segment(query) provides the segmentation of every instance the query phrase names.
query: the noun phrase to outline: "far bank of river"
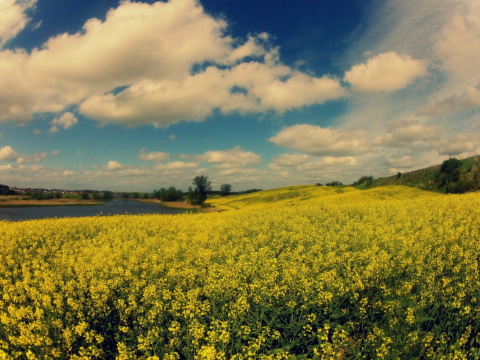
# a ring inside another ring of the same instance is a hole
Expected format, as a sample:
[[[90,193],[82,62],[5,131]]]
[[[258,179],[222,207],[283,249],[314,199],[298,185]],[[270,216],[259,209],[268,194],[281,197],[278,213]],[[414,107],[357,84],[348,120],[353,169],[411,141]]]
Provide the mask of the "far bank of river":
[[[0,220],[7,220],[14,221],[29,220],[49,218],[77,217],[94,216],[122,215],[127,214],[177,214],[182,213],[186,210],[179,208],[174,208],[166,207],[156,203],[135,201],[131,200],[114,200],[103,203],[83,203],[78,206],[64,206],[56,204],[47,204],[44,202],[38,205],[34,204],[2,207],[2,203],[0,201]],[[83,205],[91,205],[89,206],[81,206]]]

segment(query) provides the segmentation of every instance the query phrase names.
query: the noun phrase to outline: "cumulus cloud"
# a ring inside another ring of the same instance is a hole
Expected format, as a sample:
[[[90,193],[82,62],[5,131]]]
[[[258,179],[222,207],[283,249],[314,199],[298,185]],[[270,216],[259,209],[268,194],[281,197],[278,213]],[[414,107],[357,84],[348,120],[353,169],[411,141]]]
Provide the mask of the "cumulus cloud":
[[[192,158],[198,161],[205,162],[212,164],[218,168],[238,168],[243,167],[254,164],[259,164],[261,155],[256,154],[250,151],[244,151],[239,145],[233,148],[225,151],[208,151],[201,155],[181,155],[182,158]]]
[[[408,155],[399,157],[392,156],[387,154],[384,158],[384,165],[398,169],[409,169],[426,165],[426,161],[419,158],[415,156]]]
[[[274,143],[279,146],[283,147],[292,148],[305,154],[321,156],[341,156],[358,155],[366,153],[368,149],[363,131],[357,130],[338,130],[306,124],[301,124],[285,128],[275,136],[268,139],[269,141]]]
[[[272,162],[277,165],[284,167],[292,167],[297,166],[304,163],[308,161],[309,157],[308,155],[303,154],[303,155],[281,154],[281,155],[274,158]]]
[[[0,160],[6,161],[10,161],[15,160],[17,159],[19,155],[9,146],[5,146],[0,148]]]
[[[0,172],[5,172],[10,171],[14,169],[10,164],[5,164],[7,165],[0,165]]]
[[[18,156],[17,161],[18,164],[31,163],[37,163],[43,160],[48,156],[47,152],[36,152],[32,154],[23,154]],[[52,155],[57,155],[59,154],[52,153]]]
[[[230,168],[228,169],[220,170],[219,173],[220,176],[230,177],[235,176],[236,181],[237,180],[244,181],[248,181],[254,179],[258,179],[258,175],[262,174],[260,173],[262,172],[257,169],[247,168]]]
[[[427,75],[427,62],[422,60],[416,60],[407,55],[399,55],[394,52],[390,52],[380,54],[370,59],[364,64],[354,65],[350,70],[345,73],[344,80],[350,83],[354,91],[366,93],[373,93],[382,91],[386,92],[390,92],[404,88],[411,84],[418,78]]]
[[[425,108],[419,111],[419,115],[440,115],[462,110],[464,111],[468,111],[474,108],[480,108],[480,90],[479,90],[472,86],[468,86],[464,94],[460,95],[453,94],[440,100],[436,101]]]
[[[162,152],[153,152],[147,153],[145,148],[141,148],[139,156],[138,154],[138,159],[142,160],[143,161],[148,161],[159,162],[168,161],[170,158],[170,154]]]
[[[226,114],[238,112],[242,114],[273,111],[280,113],[299,107],[315,104],[342,97],[345,92],[338,81],[327,77],[315,78],[296,72],[284,66],[251,62],[240,64],[228,69],[220,69],[214,66],[208,67],[204,72],[190,75],[175,81],[167,80],[143,80],[134,84],[117,95],[110,94],[93,96],[84,101],[80,106],[80,111],[90,117],[105,123],[118,123],[126,125],[153,124],[160,127],[184,121],[202,121],[217,109]],[[239,88],[243,91],[233,91]]]
[[[120,169],[124,167],[123,165],[116,161],[109,161],[107,166],[105,167],[107,171],[108,170],[116,170]]]
[[[468,12],[458,11],[454,13],[450,21],[445,24],[437,38],[434,48],[436,55],[441,61],[442,68],[448,72],[451,76],[465,80],[480,79],[480,70],[478,65],[480,62],[480,6],[472,0]]]
[[[156,171],[157,170],[167,171],[178,170],[182,170],[189,169],[198,168],[199,164],[198,163],[190,162],[174,161],[166,164],[159,164],[155,166]]]
[[[473,152],[477,150],[477,143],[473,137],[474,136],[463,134],[458,134],[453,137],[436,142],[433,145],[436,150],[437,150],[439,155],[457,156],[463,153]]]
[[[436,126],[426,126],[415,120],[408,121],[408,120],[394,121],[387,125],[387,133],[380,135],[373,140],[373,145],[381,146],[385,145],[391,147],[408,147],[413,143],[419,141],[423,141],[436,140],[440,139],[442,132],[440,128]]]
[[[327,167],[351,166],[358,165],[356,158],[351,156],[347,156],[345,157],[326,157],[319,161],[308,162],[300,165],[295,169],[298,171],[302,171],[320,169]]]
[[[38,0],[26,0],[22,1],[12,0],[2,0],[0,3],[0,49],[11,39],[15,37],[19,32],[23,30],[25,26],[30,19],[26,16],[25,11],[33,7]]]
[[[250,35],[244,44],[228,35],[226,21],[208,16],[196,0],[172,0],[168,2],[147,3],[124,1],[115,9],[109,11],[104,21],[93,19],[88,20],[81,31],[75,34],[63,34],[50,38],[41,48],[33,49],[31,53],[20,50],[0,52],[0,121],[28,122],[36,112],[61,112],[66,106],[79,105],[80,113],[103,123],[114,123],[130,126],[146,124],[165,126],[183,121],[203,121],[217,108],[223,113],[262,113],[272,111],[280,113],[296,108],[320,103],[343,96],[345,92],[338,80],[327,77],[315,77],[302,73],[280,63],[277,49],[271,46],[266,34]],[[52,124],[57,130],[64,125]]]
[[[55,118],[55,119],[51,121],[52,128],[48,131],[54,133],[59,131],[59,127],[64,128],[62,129],[67,129],[74,125],[78,123],[78,121],[74,114],[70,112],[68,112],[57,118]]]

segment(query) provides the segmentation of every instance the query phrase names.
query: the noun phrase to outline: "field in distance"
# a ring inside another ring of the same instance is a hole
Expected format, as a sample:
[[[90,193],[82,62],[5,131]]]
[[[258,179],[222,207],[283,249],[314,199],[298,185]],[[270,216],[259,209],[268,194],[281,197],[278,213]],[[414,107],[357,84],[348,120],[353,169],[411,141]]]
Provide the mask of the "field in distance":
[[[480,194],[446,195],[402,186],[381,187],[363,191],[352,188],[296,186],[249,194],[207,200],[225,212],[174,215],[137,215],[39,220],[14,223],[0,222],[0,358],[12,359],[25,358],[210,359],[410,359],[414,358],[471,359],[480,357],[480,293],[479,270],[480,238]]]

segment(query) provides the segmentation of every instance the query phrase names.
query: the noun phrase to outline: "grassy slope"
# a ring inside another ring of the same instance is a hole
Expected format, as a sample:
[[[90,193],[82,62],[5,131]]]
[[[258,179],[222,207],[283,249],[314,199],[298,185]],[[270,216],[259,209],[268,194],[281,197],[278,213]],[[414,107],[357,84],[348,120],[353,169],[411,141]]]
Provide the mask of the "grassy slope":
[[[303,185],[299,186],[293,186],[274,189],[243,195],[235,195],[207,200],[208,203],[222,210],[250,210],[269,207],[272,204],[288,206],[292,206],[300,201],[308,201],[320,203],[327,203],[331,202],[338,203],[347,203],[361,197],[369,199],[401,198],[402,199],[432,196],[432,193],[426,193],[422,190],[404,186],[386,186],[369,189],[365,191],[360,191],[353,187],[328,187],[324,186],[320,187],[308,185]]]
[[[441,165],[434,166],[405,173],[402,173],[399,179],[396,175],[378,178],[373,181],[372,185],[367,187],[366,182],[356,187],[358,189],[365,190],[363,189],[392,185],[402,185],[414,187],[425,190],[440,192],[444,193],[445,189],[441,184],[438,178],[440,173],[440,169]],[[461,192],[475,191],[480,189],[480,156],[475,156],[461,160],[460,180],[456,184]]]
[[[446,189],[441,184],[439,177],[441,164],[430,167],[405,173],[402,173],[399,179],[396,175],[375,179],[369,187],[366,182],[354,187],[329,187],[323,186],[319,187],[312,185],[303,185],[291,186],[245,194],[241,195],[233,195],[225,197],[217,197],[209,198],[208,203],[222,210],[229,210],[252,209],[255,207],[263,207],[267,204],[276,203],[292,203],[292,200],[306,200],[318,198],[318,199],[342,193],[353,193],[345,197],[347,200],[355,191],[362,190],[369,190],[378,189],[378,191],[371,192],[370,196],[381,196],[390,196],[407,194],[414,197],[421,196],[422,192],[410,191],[404,191],[403,186],[411,187],[419,189],[444,193]],[[460,178],[456,185],[465,192],[480,190],[480,156],[476,156],[461,160]],[[397,186],[401,186],[401,189],[393,189]],[[337,202],[341,197],[334,197]]]

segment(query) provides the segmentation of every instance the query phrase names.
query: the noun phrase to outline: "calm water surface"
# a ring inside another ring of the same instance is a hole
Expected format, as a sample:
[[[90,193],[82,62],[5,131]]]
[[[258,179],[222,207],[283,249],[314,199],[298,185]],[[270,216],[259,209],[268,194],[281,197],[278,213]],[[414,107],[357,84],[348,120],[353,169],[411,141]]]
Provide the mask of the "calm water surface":
[[[96,216],[100,215],[105,216],[111,215],[138,214],[176,214],[184,212],[180,209],[177,209],[164,207],[158,204],[152,203],[140,202],[128,200],[115,200],[108,201],[101,205],[83,206],[63,206],[41,207],[26,207],[0,208],[0,220],[4,220],[17,221],[34,219],[53,218]]]

